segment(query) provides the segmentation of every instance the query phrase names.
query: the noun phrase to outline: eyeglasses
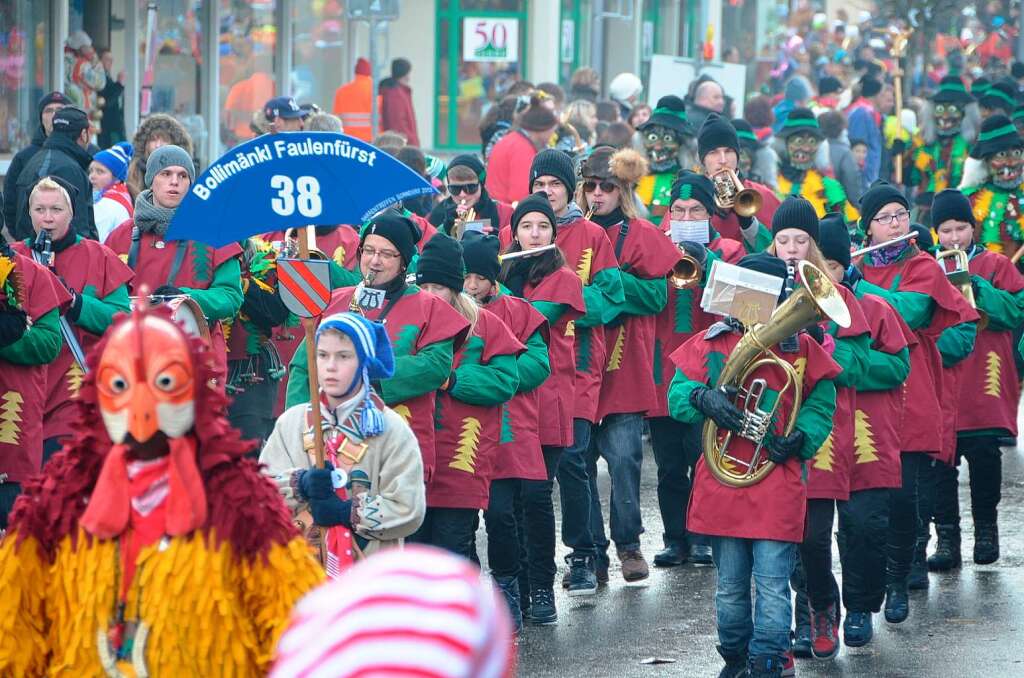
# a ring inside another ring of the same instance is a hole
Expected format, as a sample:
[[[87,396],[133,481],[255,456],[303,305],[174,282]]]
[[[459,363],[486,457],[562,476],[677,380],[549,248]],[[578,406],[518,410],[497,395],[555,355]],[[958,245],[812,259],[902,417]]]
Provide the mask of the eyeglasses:
[[[367,258],[372,260],[375,256],[379,256],[381,260],[387,262],[399,258],[401,255],[397,252],[389,250],[378,250],[371,247],[363,246],[360,253]]]
[[[706,219],[710,216],[707,210],[702,204],[688,208],[684,207],[676,207],[674,206],[670,208],[670,213],[673,218],[699,220]]]
[[[448,184],[448,190],[451,195],[468,194],[476,193],[480,187],[480,183],[471,183],[467,184]]]
[[[876,216],[872,221],[882,225],[888,225],[900,221],[909,220],[910,212],[905,210],[896,213]]]
[[[592,192],[599,186],[602,192],[606,193],[610,193],[619,187],[614,182],[610,181],[585,180],[583,184],[584,192]]]

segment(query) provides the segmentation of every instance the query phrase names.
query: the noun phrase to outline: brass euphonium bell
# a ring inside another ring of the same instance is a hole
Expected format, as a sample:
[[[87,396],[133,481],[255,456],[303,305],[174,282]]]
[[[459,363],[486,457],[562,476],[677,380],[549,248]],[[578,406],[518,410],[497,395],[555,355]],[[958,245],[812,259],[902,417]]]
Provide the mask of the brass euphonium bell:
[[[803,285],[776,309],[768,323],[750,328],[733,350],[715,384],[716,388],[735,387],[738,392],[736,405],[743,411],[743,429],[736,434],[753,442],[753,453],[749,460],[730,455],[729,444],[734,434],[730,431],[720,439],[717,425],[710,417],[704,424],[702,438],[705,462],[712,475],[723,484],[734,487],[744,487],[758,483],[772,471],[775,465],[764,451],[765,438],[774,421],[779,406],[788,390],[793,392],[791,410],[782,432],[783,437],[792,433],[802,401],[802,379],[792,364],[777,356],[770,348],[811,324],[827,317],[841,327],[848,327],[851,321],[849,311],[836,286],[826,274],[804,260],[797,267]],[[782,369],[787,381],[778,392],[770,409],[760,408],[767,385],[765,378],[755,378],[754,374],[762,367]]]
[[[746,217],[752,216],[762,207],[763,197],[754,189],[745,188],[735,171],[726,167],[710,176],[715,192],[715,204],[722,210],[734,210],[739,216]]]

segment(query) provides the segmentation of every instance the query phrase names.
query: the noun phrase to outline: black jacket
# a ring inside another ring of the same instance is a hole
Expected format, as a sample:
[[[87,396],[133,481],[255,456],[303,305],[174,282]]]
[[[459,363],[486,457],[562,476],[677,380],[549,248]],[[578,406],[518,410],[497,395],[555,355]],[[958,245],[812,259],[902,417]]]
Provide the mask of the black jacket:
[[[47,138],[41,122],[32,137],[31,142],[28,146],[20,150],[12,159],[4,181],[3,192],[4,206],[3,210],[4,222],[10,229],[13,235],[15,229],[17,214],[16,182],[21,171],[28,162],[40,151]]]
[[[104,149],[126,139],[123,103],[124,86],[107,73],[106,86],[98,94],[104,98],[104,104],[102,108],[102,117],[100,121],[99,146]]]
[[[39,179],[46,176],[58,176],[79,190],[75,200],[72,225],[78,234],[86,238],[96,239],[98,235],[94,220],[92,201],[92,188],[88,179],[87,170],[92,157],[86,150],[77,145],[72,137],[62,133],[56,133],[47,138],[41,150],[26,163],[17,180],[16,227],[11,229],[18,239],[32,238],[33,232],[28,207],[28,198],[32,188]]]

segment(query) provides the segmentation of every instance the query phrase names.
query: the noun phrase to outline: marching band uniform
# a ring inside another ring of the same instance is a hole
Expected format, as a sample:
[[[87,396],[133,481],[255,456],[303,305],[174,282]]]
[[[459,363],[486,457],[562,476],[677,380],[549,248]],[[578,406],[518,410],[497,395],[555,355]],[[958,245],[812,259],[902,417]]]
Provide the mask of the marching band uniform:
[[[927,461],[926,453],[939,454],[942,449],[944,422],[935,427],[936,412],[941,412],[939,396],[942,389],[941,359],[936,344],[941,331],[971,318],[962,316],[961,296],[946,280],[932,258],[904,241],[865,255],[857,266],[862,277],[857,290],[882,297],[898,312],[919,341],[910,353],[911,371],[903,386],[901,436],[901,487],[892,493],[887,554],[886,619],[892,623],[902,622],[909,613],[907,581],[914,550],[918,520],[917,500],[920,469]],[[879,211],[891,204],[909,213],[909,203],[900,191],[885,182],[877,182],[861,198],[861,228],[875,244],[890,239],[880,234],[882,228],[873,223]]]
[[[169,167],[183,167],[188,173],[191,183],[181,189],[185,194],[195,178],[195,170],[190,156],[180,147],[168,145],[159,148],[150,155],[146,167],[146,189],[137,197],[134,218],[113,229],[105,243],[135,272],[130,287],[131,294],[139,295],[144,285],[152,296],[185,294],[197,302],[209,322],[212,346],[219,374],[225,375],[227,358],[223,324],[236,316],[243,303],[240,262],[241,247],[234,243],[216,249],[195,240],[164,241],[164,236],[176,209],[165,208],[155,202],[151,188],[154,177],[162,170]]]
[[[777,179],[778,193],[781,198],[792,195],[802,196],[812,203],[819,218],[830,212],[841,212],[850,223],[858,218],[857,210],[850,204],[841,183],[831,177],[822,175],[814,166],[814,159],[819,145],[824,136],[813,113],[807,108],[795,108],[786,119],[778,136],[786,145],[786,153],[780,157],[779,175]],[[799,159],[794,161],[794,153],[799,153]]]
[[[987,564],[999,558],[996,510],[1000,498],[1001,468],[999,437],[1017,435],[1017,408],[1021,390],[1013,365],[1012,331],[1024,321],[1024,279],[1006,256],[984,249],[972,243],[959,243],[968,253],[971,278],[979,311],[987,318],[987,326],[979,329],[972,351],[963,362],[957,395],[956,456],[950,465],[937,467],[932,509],[939,538],[935,553],[928,561],[929,569],[941,571],[960,566],[960,534],[957,490],[958,464],[965,457],[970,465],[972,508],[975,524],[975,563]],[[932,214],[936,228],[951,220],[976,227],[967,199],[957,191],[949,190],[936,194]]]
[[[486,169],[481,161],[474,154],[463,154],[455,157],[448,165],[448,178],[449,186],[465,187],[470,185],[469,174],[473,177],[472,182],[478,186],[479,196],[473,204],[466,204],[466,209],[472,209],[475,213],[475,220],[482,220],[489,223],[490,229],[487,233],[497,235],[501,229],[508,226],[511,222],[513,207],[490,197],[484,184],[486,177]],[[428,218],[429,223],[445,234],[455,237],[452,229],[455,222],[460,215],[454,195],[450,195],[432,208]],[[460,181],[453,180],[453,175],[466,177]]]
[[[40,471],[42,464],[45,410],[47,406],[46,381],[50,363],[59,357],[62,343],[59,325],[60,312],[72,300],[65,288],[48,270],[10,248],[6,243],[0,243],[0,533],[7,526],[8,514],[25,482]]]
[[[716,598],[719,651],[727,663],[728,675],[742,675],[745,668],[751,676],[779,675],[789,648],[791,610],[789,584],[798,545],[803,539],[807,492],[803,481],[804,461],[811,459],[828,437],[835,408],[835,388],[832,380],[842,371],[825,350],[806,333],[799,333],[795,352],[777,351],[778,357],[797,368],[805,395],[791,436],[770,431],[765,443],[776,466],[763,481],[746,487],[730,487],[712,477],[703,457],[698,460],[687,516],[688,529],[713,536],[715,566],[719,570]],[[743,328],[736,319],[726,318],[702,334],[695,335],[671,355],[677,371],[669,390],[669,407],[674,418],[696,425],[705,415],[715,420],[720,427],[738,431],[742,415],[723,390],[713,388],[731,352],[739,342]],[[784,279],[786,275],[785,263],[769,254],[744,256],[741,266]],[[748,460],[754,451],[752,441],[733,435],[731,454]],[[767,381],[768,392],[778,394],[783,384],[780,370],[772,369],[757,373]],[[788,390],[779,404],[775,422],[787,420],[792,407],[792,389]],[[750,604],[750,577],[755,579],[757,590],[756,608]]]
[[[94,240],[83,238],[70,229],[55,230],[58,236],[51,244],[52,262],[51,270],[64,285],[72,299],[63,315],[71,327],[84,355],[95,345],[110,325],[115,314],[131,310],[127,285],[134,274],[109,248]],[[56,359],[47,365],[47,392],[43,431],[43,462],[60,447],[64,438],[71,435],[74,412],[72,400],[77,394],[85,374],[83,365],[79,365],[66,342]],[[12,249],[28,258],[32,258],[32,240],[13,244]],[[78,189],[58,179],[52,179],[69,194]],[[33,217],[33,226],[38,230],[44,228],[43,222]],[[68,210],[73,210],[73,198]],[[36,188],[42,191],[57,189]],[[29,205],[31,211],[32,200],[30,196]]]
[[[644,414],[658,405],[653,376],[653,353],[655,317],[665,306],[667,299],[665,279],[679,258],[678,250],[649,222],[636,217],[631,200],[635,183],[646,173],[647,163],[641,155],[631,149],[617,150],[606,146],[596,148],[581,166],[582,182],[577,190],[577,201],[582,209],[595,208],[591,220],[603,228],[613,245],[626,298],[616,309],[616,315],[604,328],[607,356],[588,458],[588,471],[591,490],[591,528],[597,549],[598,567],[607,566],[608,541],[605,534],[596,476],[598,454],[607,462],[611,479],[614,509],[611,513],[610,528],[626,581],[634,581],[648,577],[648,568],[639,547],[643,528],[640,507],[640,472],[643,458],[642,427]],[[600,183],[611,182],[618,187],[619,206],[607,212],[608,203],[616,194],[605,192]],[[604,211],[597,206],[603,200]]]
[[[393,375],[394,358],[384,327],[355,314],[345,313],[326,317],[317,330],[318,338],[331,329],[351,339],[359,363],[344,400],[334,408],[323,394],[319,402],[320,424],[324,432],[326,462],[344,471],[345,487],[336,489],[331,484],[331,469],[314,469],[315,451],[309,403],[291,407],[278,419],[258,459],[266,467],[264,472],[278,479],[279,487],[293,513],[300,513],[309,505],[315,525],[328,528],[328,572],[334,578],[358,557],[367,557],[383,548],[397,547],[422,524],[425,508],[422,457],[412,430],[394,410],[385,406],[370,383]]]
[[[546,476],[538,480],[525,480],[522,484],[522,514],[526,530],[527,578],[520,577],[520,593],[525,602],[528,592],[529,608],[524,616],[532,623],[549,624],[557,622],[553,586],[556,573],[555,554],[556,535],[552,493],[554,480],[564,448],[573,444],[576,368],[574,337],[570,328],[585,311],[582,281],[566,264],[561,251],[557,249],[504,263],[499,278],[511,294],[524,298],[547,319],[547,347],[550,375],[538,388],[538,411],[543,414],[537,424]],[[545,194],[535,194],[520,201],[513,215],[510,232],[515,234],[523,217],[532,213],[543,214],[551,226],[551,243],[557,236],[557,220]],[[521,246],[517,237],[509,248],[519,252]]]
[[[449,304],[457,312],[470,315],[475,310],[477,318],[466,317],[471,326],[469,338],[455,350],[450,376],[438,391],[433,420],[435,431],[436,464],[434,473],[427,482],[427,510],[423,524],[410,540],[441,547],[470,559],[477,511],[487,509],[491,481],[501,434],[502,404],[512,399],[519,383],[516,358],[525,348],[499,318],[464,295]],[[425,247],[416,272],[417,285],[433,284],[443,286],[459,296],[464,282],[462,252],[458,241],[439,233]],[[517,575],[497,579],[515,616],[520,612]]]
[[[889,488],[898,488],[901,482],[899,437],[900,389],[910,370],[908,339],[916,344],[916,338],[895,311],[883,300],[858,288],[859,276],[850,270],[850,239],[846,222],[834,213],[821,220],[819,241],[822,254],[828,262],[837,262],[846,272],[841,285],[851,287],[870,329],[870,344],[866,352],[866,363],[855,384],[856,394],[852,399],[853,411],[846,414],[845,426],[852,426],[848,500],[838,502],[839,530],[837,534],[842,570],[842,601],[848,612],[843,627],[844,642],[849,646],[862,646],[870,640],[872,633],[871,614],[881,609],[885,591],[885,540],[889,518]]]
[[[453,352],[464,340],[469,325],[464,318],[447,304],[405,281],[405,270],[415,254],[420,231],[410,220],[390,211],[372,219],[362,233],[361,250],[365,248],[367,236],[377,236],[387,240],[398,250],[402,265],[394,279],[375,281],[385,293],[383,307],[360,309],[367,318],[385,324],[395,355],[395,375],[374,385],[383,401],[405,419],[415,433],[423,458],[425,478],[429,482],[435,467],[435,430],[433,421],[436,393],[451,373]],[[307,357],[302,343],[289,364],[288,407],[309,401]],[[346,287],[333,290],[331,301],[323,314],[328,315],[349,310],[358,287]],[[373,258],[363,253],[360,266],[365,273]]]
[[[654,346],[656,405],[646,413],[651,443],[658,470],[658,503],[664,529],[663,540],[666,548],[654,556],[655,566],[680,566],[692,552],[694,562],[706,560],[703,564],[711,564],[710,547],[697,543],[702,540],[698,536],[691,545],[685,523],[686,508],[690,492],[690,479],[700,451],[699,425],[685,424],[671,417],[668,410],[667,390],[676,370],[669,356],[695,333],[704,331],[715,322],[715,316],[707,313],[700,306],[702,291],[713,262],[719,258],[734,264],[744,256],[744,248],[737,241],[720,237],[711,226],[710,218],[706,222],[709,242],[705,245],[698,242],[677,243],[678,247],[696,260],[702,267],[700,280],[690,287],[678,288],[666,279],[668,299],[664,309],[656,316]],[[713,186],[706,176],[684,171],[673,187],[669,215],[689,202],[698,201],[709,215],[714,213]]]
[[[868,323],[852,291],[837,281],[835,286],[850,313],[850,325],[843,329],[830,320],[819,323],[823,345],[843,371],[835,379],[836,403],[832,430],[808,464],[806,483],[808,503],[804,538],[799,547],[799,560],[793,576],[793,587],[796,593],[796,634],[793,650],[797,656],[814,656],[822,659],[831,658],[839,650],[837,641],[839,613],[838,586],[832,574],[832,529],[835,506],[849,500],[851,468],[854,462],[854,406],[855,386],[867,367],[870,339]],[[817,243],[820,236],[820,225],[812,207],[808,201],[788,198],[776,213],[772,227],[773,235],[783,231],[803,231],[809,236],[808,251],[813,264],[821,264]],[[782,257],[776,241],[770,251],[777,257]],[[794,272],[795,284],[802,284]]]
[[[89,357],[91,369],[79,393],[75,439],[51,459],[42,476],[29,482],[12,515],[10,534],[0,545],[0,674],[30,676],[62,672],[78,675],[258,675],[268,671],[276,640],[287,623],[292,606],[322,579],[322,571],[293,525],[272,483],[261,476],[254,461],[242,459],[247,447],[225,420],[226,399],[212,378],[217,374],[207,347],[175,325],[166,307],[135,311],[113,325]]]
[[[995,114],[983,121],[978,139],[970,153],[970,161],[960,188],[970,199],[975,220],[977,224],[975,240],[980,246],[1011,257],[1024,242],[1024,204],[1021,199],[1024,183],[1022,176],[1024,141],[1011,121],[1005,115]]]

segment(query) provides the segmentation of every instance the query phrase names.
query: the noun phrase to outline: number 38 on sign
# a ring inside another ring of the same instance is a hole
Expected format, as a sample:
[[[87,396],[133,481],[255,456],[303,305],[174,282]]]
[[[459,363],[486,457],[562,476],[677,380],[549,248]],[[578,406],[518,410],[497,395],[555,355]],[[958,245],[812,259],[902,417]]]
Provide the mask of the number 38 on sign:
[[[276,196],[271,199],[271,206],[274,212],[281,216],[291,216],[297,211],[302,217],[313,218],[320,216],[323,210],[322,201],[320,195],[320,184],[316,177],[310,176],[299,176],[294,179],[290,176],[277,174],[271,177],[270,186],[276,192]]]

